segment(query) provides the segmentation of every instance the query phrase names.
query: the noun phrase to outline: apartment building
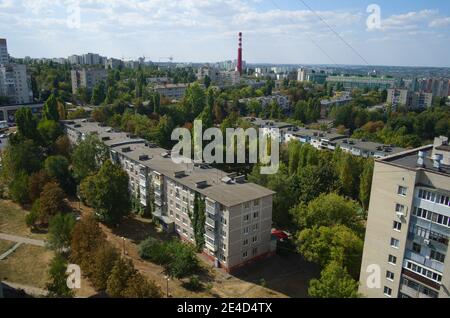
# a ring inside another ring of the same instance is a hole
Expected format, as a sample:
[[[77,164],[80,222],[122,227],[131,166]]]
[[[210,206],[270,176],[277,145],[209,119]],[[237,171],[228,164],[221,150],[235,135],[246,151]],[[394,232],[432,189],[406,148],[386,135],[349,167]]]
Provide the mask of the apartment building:
[[[415,110],[425,109],[432,106],[433,93],[417,92],[410,91],[406,89],[388,89],[387,101],[386,102],[392,106],[395,111],[399,106],[403,106],[408,109]]]
[[[33,102],[33,93],[31,87],[31,78],[27,72],[26,66],[21,64],[0,64],[0,96],[7,96],[11,104],[20,104],[29,103]]]
[[[272,216],[272,203],[274,192],[258,185],[246,182],[244,177],[226,173],[204,164],[177,164],[172,161],[170,152],[145,141],[86,120],[64,121],[64,128],[71,141],[75,143],[91,134],[96,134],[109,147],[112,160],[123,167],[130,177],[130,190],[133,196],[138,199],[143,208],[154,206],[153,215],[165,231],[177,233],[180,238],[191,243],[195,242],[190,216],[194,209],[194,202],[196,197],[204,200],[206,213],[205,232],[205,247],[204,252],[212,261],[227,271],[232,271],[248,263],[273,254],[276,246],[271,238]]]
[[[274,102],[278,104],[282,109],[288,109],[290,105],[288,96],[283,95],[279,94],[272,94],[274,95],[256,97],[248,98],[243,98],[239,100],[239,103],[243,104],[247,104],[251,102],[252,101],[258,101],[263,109],[269,106]]]
[[[7,48],[7,43],[6,39],[1,39],[0,37],[0,65],[3,64],[8,64],[9,62],[9,56]]]
[[[71,70],[71,75],[72,91],[75,95],[79,88],[85,88],[89,90],[93,89],[97,83],[106,79],[107,75],[106,70],[102,69],[88,69],[84,68],[80,70]]]
[[[450,232],[450,148],[447,137],[435,138],[434,144],[407,151],[375,161],[375,165],[360,278],[360,292],[367,297],[436,298],[448,298],[450,294],[450,261],[447,255]]]
[[[340,84],[346,91],[351,91],[354,89],[366,89],[364,88],[373,89],[380,89],[378,90],[388,89],[396,87],[400,85],[400,81],[398,79],[382,77],[370,77],[348,76],[328,76],[325,81],[331,86],[335,87]]]

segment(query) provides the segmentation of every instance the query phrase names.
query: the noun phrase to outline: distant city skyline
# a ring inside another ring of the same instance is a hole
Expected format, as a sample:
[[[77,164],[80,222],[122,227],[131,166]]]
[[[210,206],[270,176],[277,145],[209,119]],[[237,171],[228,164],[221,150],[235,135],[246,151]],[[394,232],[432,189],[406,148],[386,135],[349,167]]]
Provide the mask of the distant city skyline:
[[[379,27],[372,28],[365,22],[373,13],[366,10],[373,1],[291,0],[176,0],[172,1],[154,0],[88,0],[84,1],[68,0],[0,0],[0,38],[7,38],[9,54],[14,57],[55,58],[91,52],[114,58],[135,59],[143,56],[155,62],[174,56],[174,61],[201,63],[237,59],[237,33],[243,31],[243,59],[252,64],[282,64],[365,65],[450,67],[450,3],[436,0],[426,1],[392,1],[382,0],[374,2],[381,10]]]

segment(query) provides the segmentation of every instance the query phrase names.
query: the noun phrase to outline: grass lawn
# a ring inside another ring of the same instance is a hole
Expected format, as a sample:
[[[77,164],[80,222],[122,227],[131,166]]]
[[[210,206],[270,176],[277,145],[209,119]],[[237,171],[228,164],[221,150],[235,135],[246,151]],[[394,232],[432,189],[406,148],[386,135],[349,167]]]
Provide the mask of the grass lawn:
[[[11,201],[7,200],[0,200],[0,233],[15,235],[37,239],[45,239],[45,234],[36,233],[32,233],[25,223],[25,217],[28,212],[18,205]]]
[[[53,256],[53,252],[41,247],[22,244],[18,249],[4,260],[0,262],[0,279],[15,283],[37,287],[44,288],[48,279],[48,265]]]
[[[0,254],[2,254],[7,251],[12,247],[13,247],[15,243],[13,242],[8,241],[4,240],[0,240]]]

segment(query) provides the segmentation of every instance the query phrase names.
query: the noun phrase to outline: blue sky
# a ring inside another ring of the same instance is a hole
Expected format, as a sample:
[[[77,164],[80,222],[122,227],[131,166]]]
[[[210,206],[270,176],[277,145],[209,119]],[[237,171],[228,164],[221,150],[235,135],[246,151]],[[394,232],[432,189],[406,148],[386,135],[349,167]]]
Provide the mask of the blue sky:
[[[129,59],[145,55],[149,59],[157,61],[162,57],[174,56],[175,61],[209,62],[236,58],[237,32],[242,31],[244,35],[244,59],[253,63],[358,64],[387,65],[436,66],[450,66],[450,2],[446,0],[376,0],[368,1],[346,0],[304,0],[318,15],[308,10],[300,0],[39,0],[0,0],[0,37],[7,37],[10,54],[19,57],[65,57],[71,54],[94,52],[113,57]],[[370,14],[366,10],[369,4],[377,4],[381,11],[379,28],[369,29],[365,23]],[[327,27],[328,23],[353,49],[346,44]],[[76,8],[80,9],[80,24],[76,23]]]

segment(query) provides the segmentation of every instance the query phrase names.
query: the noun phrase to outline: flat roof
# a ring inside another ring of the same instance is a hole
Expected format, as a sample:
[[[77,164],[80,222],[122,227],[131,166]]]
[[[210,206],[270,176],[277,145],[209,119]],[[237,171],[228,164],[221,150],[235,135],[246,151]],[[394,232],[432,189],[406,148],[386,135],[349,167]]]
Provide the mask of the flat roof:
[[[402,153],[390,156],[385,158],[379,159],[377,161],[383,162],[391,164],[409,169],[418,170],[424,170],[428,171],[442,174],[450,176],[450,166],[442,164],[440,169],[434,168],[434,163],[431,157],[433,150],[433,145],[426,146],[406,151]],[[424,152],[424,165],[420,167],[417,163],[419,157],[418,152],[420,151]]]
[[[391,154],[395,154],[403,152],[407,149],[399,147],[398,147],[391,145],[383,145],[385,144],[375,142],[356,139],[349,138],[347,139],[338,140],[337,143],[340,146],[351,146],[351,147],[369,151],[376,152],[383,152],[387,154],[389,153]]]
[[[237,205],[249,201],[275,194],[274,191],[253,183],[244,182],[240,183],[233,182],[229,183],[222,182],[222,179],[229,176],[230,174],[220,170],[203,165],[187,164],[178,164],[172,161],[171,157],[165,157],[161,154],[168,153],[168,150],[158,147],[148,146],[152,144],[143,139],[130,137],[127,133],[114,131],[111,127],[102,126],[97,123],[84,120],[75,120],[73,121],[62,121],[65,125],[80,132],[85,134],[94,133],[98,134],[99,138],[108,137],[111,139],[102,141],[111,148],[111,150],[121,154],[139,164],[147,167],[193,190],[206,196],[211,199],[229,207]],[[182,177],[175,177],[175,172],[184,171],[185,175]],[[207,187],[196,187],[199,182],[207,182]],[[140,160],[144,154],[150,159],[146,160]],[[75,128],[73,124],[80,124],[81,127]],[[128,147],[130,151],[122,151]]]

